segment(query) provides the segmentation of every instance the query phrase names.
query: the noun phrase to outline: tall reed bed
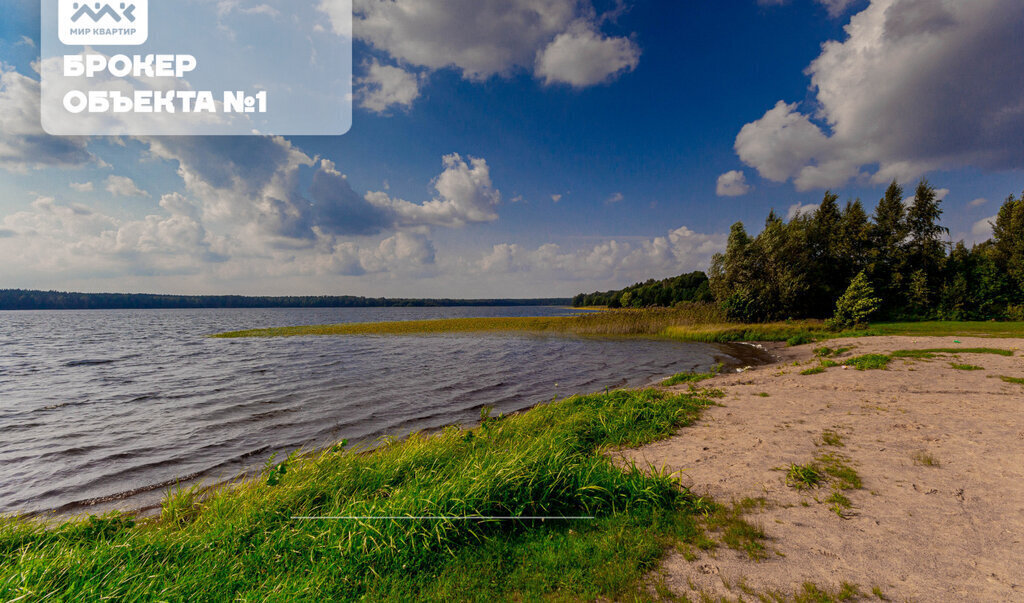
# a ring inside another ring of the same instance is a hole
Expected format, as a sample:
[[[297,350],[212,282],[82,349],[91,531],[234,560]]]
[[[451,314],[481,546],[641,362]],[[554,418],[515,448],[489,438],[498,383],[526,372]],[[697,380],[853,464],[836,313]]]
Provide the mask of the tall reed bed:
[[[708,509],[667,474],[617,466],[605,453],[609,448],[649,443],[692,421],[709,402],[697,396],[651,391],[621,391],[564,399],[509,418],[488,418],[473,431],[451,427],[438,434],[391,442],[370,453],[335,449],[313,456],[297,456],[269,465],[265,476],[200,498],[197,488],[169,494],[161,520],[139,522],[119,514],[49,528],[19,519],[0,520],[0,600],[339,600],[407,598],[434,599],[468,598],[617,597],[631,591],[672,539],[696,536],[695,515]],[[591,517],[595,520],[479,519],[511,516]]]
[[[219,338],[304,336],[311,335],[411,335],[418,334],[516,331],[564,333],[586,335],[658,335],[670,326],[682,325],[719,324],[727,322],[724,314],[715,304],[699,304],[693,303],[671,308],[652,308],[591,312],[565,317],[522,317],[468,318],[368,323],[355,323],[246,330],[214,335]]]

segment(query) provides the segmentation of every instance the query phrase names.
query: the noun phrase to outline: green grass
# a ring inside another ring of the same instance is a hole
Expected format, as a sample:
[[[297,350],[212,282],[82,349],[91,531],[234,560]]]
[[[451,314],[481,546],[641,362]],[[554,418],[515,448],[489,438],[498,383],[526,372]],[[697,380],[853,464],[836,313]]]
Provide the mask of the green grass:
[[[695,383],[713,378],[716,374],[715,372],[702,373],[688,372],[681,372],[666,379],[661,382],[662,387],[669,387],[684,383]]]
[[[615,447],[640,445],[662,438],[694,420],[710,402],[695,396],[648,390],[567,398],[512,417],[490,419],[474,430],[450,428],[431,436],[418,435],[385,444],[371,453],[331,450],[313,455],[295,455],[269,466],[265,476],[200,497],[197,490],[179,490],[168,497],[161,520],[140,522],[119,514],[51,527],[19,519],[0,519],[0,599],[125,600],[458,600],[620,599],[635,596],[641,580],[675,541],[701,543],[700,518],[718,511],[685,491],[670,474],[614,465],[605,451]],[[300,520],[293,517],[504,516],[595,516],[595,521],[458,520]],[[741,548],[746,537],[738,526],[735,540]]]
[[[826,371],[826,367],[822,366],[812,367],[813,368],[806,369],[800,372],[800,375],[811,375],[823,373]]]
[[[862,481],[859,475],[856,471],[850,464],[850,459],[843,455],[836,453],[825,453],[817,456],[815,460],[820,471],[829,477],[832,482],[838,489],[845,490],[862,489]]]
[[[1010,357],[1014,355],[1014,351],[1010,350],[995,348],[979,347],[981,348],[935,348],[915,350],[900,350],[892,353],[892,357],[899,358],[932,359],[939,355],[976,354],[989,354]]]
[[[1024,385],[1024,378],[1020,378],[1005,376],[1000,376],[1001,380],[1007,383],[1020,385]]]
[[[816,356],[820,358],[825,358],[836,357],[853,349],[853,346],[847,346],[835,348],[824,346],[814,350]]]
[[[212,335],[217,338],[386,335],[397,336],[462,333],[520,332],[607,336],[658,336],[684,341],[719,343],[744,341],[786,342],[795,345],[834,338],[881,335],[1024,337],[1024,322],[951,322],[875,323],[868,328],[836,332],[830,331],[821,320],[803,320],[753,324],[729,322],[721,308],[714,304],[692,303],[673,308],[617,309],[564,317],[525,317],[467,318],[371,323],[358,323],[253,329]],[[833,356],[846,352],[849,348],[832,349],[825,347],[818,350],[824,356]]]
[[[675,308],[654,308],[638,310],[614,310],[559,317],[501,317],[444,319],[367,323],[354,323],[258,329],[222,333],[212,336],[218,338],[379,335],[406,335],[495,332],[541,332],[586,335],[660,335],[670,326],[705,325],[720,325],[727,322],[724,315],[714,304],[689,304]]]
[[[849,498],[844,495],[841,491],[836,490],[824,501],[830,504],[830,510],[843,519],[847,517],[846,513],[852,508],[852,503]]]
[[[810,337],[824,336],[823,321],[800,321],[758,324],[729,323],[718,307],[711,304],[689,304],[675,308],[654,308],[638,310],[613,310],[563,317],[466,318],[370,323],[355,323],[255,329],[215,334],[213,338],[248,338],[314,336],[356,336],[379,335],[401,336],[458,333],[521,332],[605,336],[627,335],[658,336],[684,341],[707,342],[766,341],[795,341]]]
[[[841,434],[831,429],[825,429],[822,434],[822,443],[824,446],[839,447],[845,447]]]
[[[917,322],[874,323],[861,333],[869,335],[897,335],[963,337],[973,336],[982,337],[1024,337],[1024,322],[1000,322],[930,321]]]
[[[966,364],[950,363],[951,367],[956,370],[967,371],[978,371],[985,370],[984,367],[979,366],[970,364]]]
[[[867,354],[845,360],[844,365],[851,366],[859,370],[885,370],[892,360],[891,356],[879,354]]]
[[[857,586],[846,582],[842,583],[838,591],[833,591],[822,589],[812,583],[808,582],[803,585],[802,590],[796,593],[793,598],[794,603],[834,603],[855,600],[861,596],[861,592]]]
[[[919,451],[912,456],[915,464],[928,467],[940,467],[941,465],[940,461],[934,456],[924,451]]]
[[[789,486],[799,490],[811,489],[819,486],[826,479],[820,468],[820,467],[813,463],[804,465],[790,464],[786,472],[786,482]]]
[[[764,499],[751,499],[747,498],[729,507],[719,505],[706,517],[705,524],[709,530],[717,534],[725,545],[735,550],[745,552],[750,559],[755,560],[768,559],[768,554],[763,543],[767,537],[762,528],[745,520],[743,514],[757,508],[763,508],[768,502]]]

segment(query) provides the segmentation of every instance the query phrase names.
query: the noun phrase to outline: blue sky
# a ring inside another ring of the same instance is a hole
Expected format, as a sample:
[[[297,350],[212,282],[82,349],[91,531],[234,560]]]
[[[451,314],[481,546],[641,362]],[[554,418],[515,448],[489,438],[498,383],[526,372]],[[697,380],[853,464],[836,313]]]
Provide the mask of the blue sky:
[[[38,125],[38,2],[3,1],[0,28],[0,255],[0,287],[194,293],[275,293],[485,297],[567,295],[705,268],[735,220],[757,231],[770,208],[785,215],[818,202],[827,188],[864,201],[870,211],[892,178],[904,182],[909,194],[922,175],[945,192],[945,221],[955,239],[982,240],[1001,199],[1024,188],[1024,106],[1024,56],[1016,40],[1024,20],[1020,0],[737,0],[725,2],[591,2],[587,0],[355,0],[355,107],[352,131],[342,137],[52,139]],[[231,22],[233,15],[282,19],[284,0],[192,0],[191,6]],[[309,29],[332,27],[332,0],[324,1]]]

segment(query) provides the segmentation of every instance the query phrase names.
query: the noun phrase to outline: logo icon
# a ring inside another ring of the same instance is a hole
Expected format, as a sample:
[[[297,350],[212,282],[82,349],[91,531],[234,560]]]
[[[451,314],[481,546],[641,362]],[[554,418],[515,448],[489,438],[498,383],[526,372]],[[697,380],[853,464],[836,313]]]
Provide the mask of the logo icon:
[[[59,39],[65,45],[79,45],[100,46],[109,45],[131,46],[144,44],[148,38],[148,0],[108,0],[104,1],[88,0],[59,0],[58,17]]]

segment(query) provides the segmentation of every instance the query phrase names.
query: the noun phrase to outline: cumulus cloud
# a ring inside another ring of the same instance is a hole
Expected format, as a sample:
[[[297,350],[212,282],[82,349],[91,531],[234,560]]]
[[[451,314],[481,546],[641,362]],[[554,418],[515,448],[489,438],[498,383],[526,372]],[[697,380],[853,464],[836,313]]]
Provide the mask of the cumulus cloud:
[[[845,13],[849,7],[858,0],[817,0],[818,4],[824,6],[832,18],[838,17]],[[758,4],[762,6],[779,6],[788,4],[790,0],[758,0]]]
[[[981,238],[990,238],[993,234],[993,226],[998,216],[992,216],[979,221],[974,224],[971,231],[973,235],[975,235]]]
[[[408,110],[420,95],[420,78],[415,74],[398,67],[382,64],[376,60],[372,60],[366,65],[367,73],[364,77],[357,79],[356,84],[360,87],[359,96],[360,106],[372,112],[379,114],[385,114],[394,108]]]
[[[792,205],[788,208],[786,220],[789,221],[800,216],[809,216],[815,213],[819,209],[820,205],[818,204],[802,204],[798,203]]]
[[[979,207],[988,203],[988,200],[985,198],[979,198],[972,200],[969,204],[970,207]]]
[[[73,182],[69,184],[70,188],[78,192],[91,192],[94,190],[94,186],[93,182],[89,181],[81,183]]]
[[[1013,91],[1024,89],[1024,53],[1006,51],[1019,46],[1019,24],[1024,18],[1024,5],[1016,0],[935,1],[931,0],[873,0],[867,8],[850,18],[845,40],[827,42],[807,70],[816,101],[812,111],[801,111],[798,105],[780,101],[761,118],[743,127],[734,144],[740,159],[768,179],[779,182],[791,180],[799,190],[841,186],[853,178],[864,178],[876,183],[911,180],[930,170],[971,166],[987,169],[1014,169],[1024,167],[1024,105]]]
[[[115,273],[120,275],[194,272],[211,249],[206,231],[196,220],[180,214],[148,216],[140,220],[124,220],[97,212],[81,204],[63,203],[52,197],[39,197],[25,210],[5,216],[0,222],[0,227],[13,234],[0,242],[3,255],[12,260],[12,270],[21,265],[36,274],[66,274],[78,277]]]
[[[556,244],[546,244],[534,249],[528,249],[516,244],[497,244],[476,263],[477,270],[490,274],[503,274],[529,271],[534,278],[553,278],[564,281],[623,281],[645,279],[654,274],[673,275],[700,268],[706,268],[712,255],[723,250],[726,242],[726,235],[697,233],[686,227],[680,227],[663,236],[637,241],[624,241],[612,240],[587,248],[567,250]]]
[[[86,140],[82,138],[53,137],[44,133],[40,124],[40,82],[0,64],[0,168],[18,172],[46,167],[78,167],[92,162],[94,158],[86,149]]]
[[[149,193],[139,188],[131,178],[114,175],[110,175],[106,181],[106,190],[113,195],[117,196],[138,197],[148,196]]]
[[[507,76],[517,71],[529,71],[549,84],[566,84],[576,87],[586,87],[606,82],[637,67],[641,51],[631,39],[606,35],[600,30],[622,7],[600,16],[590,0],[354,0],[352,13],[345,10],[344,4],[330,0],[321,0],[320,9],[327,14],[336,33],[343,32],[351,19],[355,35],[399,64],[429,71],[450,68],[457,70],[467,80],[482,81],[494,76]],[[390,86],[409,99],[413,91],[411,79],[392,71],[369,75],[368,85],[376,85],[380,97],[370,94],[367,109],[375,112],[387,96],[382,92]]]
[[[578,89],[604,83],[626,72],[633,71],[639,63],[641,52],[636,43],[627,38],[605,36],[586,23],[582,23],[559,35],[544,49],[537,56],[535,72],[547,84],[567,84]]]
[[[419,204],[390,197],[386,192],[369,192],[365,198],[374,206],[392,212],[395,217],[397,225],[406,227],[429,226],[459,227],[469,223],[491,222],[497,219],[496,207],[501,203],[501,193],[493,187],[488,164],[485,159],[470,157],[464,159],[458,154],[450,154],[443,158],[444,171],[432,182],[437,195],[432,200]]]
[[[733,170],[720,175],[717,181],[716,194],[723,197],[736,197],[748,194],[753,188],[747,183],[745,173],[739,170]]]
[[[242,230],[216,234],[203,225],[198,207],[179,192],[163,195],[159,203],[163,213],[127,220],[102,213],[82,204],[64,203],[52,197],[39,197],[25,210],[0,218],[0,252],[8,261],[8,278],[65,277],[79,279],[117,277],[195,275],[217,282],[223,279],[269,279],[299,276],[350,276],[370,274],[388,274],[413,277],[428,275],[434,270],[436,252],[431,241],[424,234],[399,232],[377,241],[352,242],[324,236],[308,247],[294,248],[257,245]]]

